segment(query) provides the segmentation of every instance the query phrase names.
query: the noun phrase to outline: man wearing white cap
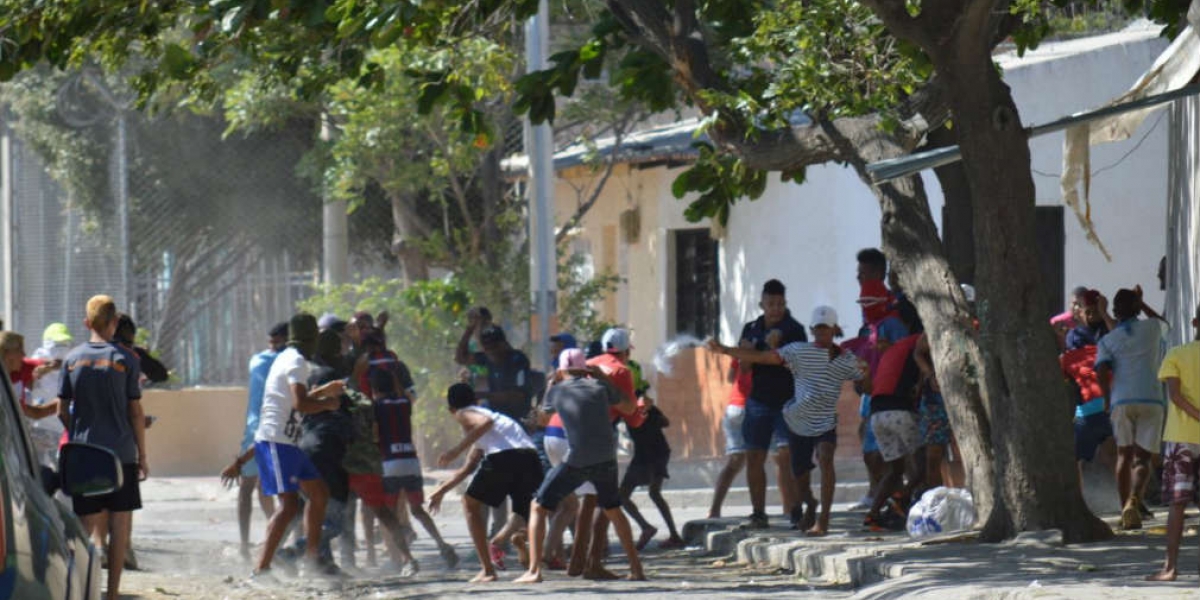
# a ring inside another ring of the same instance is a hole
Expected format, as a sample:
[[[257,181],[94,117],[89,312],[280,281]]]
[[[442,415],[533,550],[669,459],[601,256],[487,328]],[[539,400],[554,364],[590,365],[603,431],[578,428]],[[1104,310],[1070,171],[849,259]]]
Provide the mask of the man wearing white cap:
[[[833,340],[840,332],[835,309],[821,305],[813,311],[811,324],[814,342],[794,342],[773,350],[758,350],[723,346],[714,340],[708,342],[710,351],[729,355],[745,363],[784,366],[793,374],[796,396],[783,407],[783,415],[788,427],[792,469],[797,479],[806,508],[799,504],[792,508],[793,528],[806,530],[809,535],[822,536],[827,533],[835,483],[833,457],[837,442],[836,431],[836,407],[844,381],[860,381],[860,387],[869,388],[867,365],[851,353],[843,351]],[[821,469],[821,511],[819,517],[815,514],[816,504],[809,485],[811,471],[815,466],[813,460],[814,449],[817,453]]]

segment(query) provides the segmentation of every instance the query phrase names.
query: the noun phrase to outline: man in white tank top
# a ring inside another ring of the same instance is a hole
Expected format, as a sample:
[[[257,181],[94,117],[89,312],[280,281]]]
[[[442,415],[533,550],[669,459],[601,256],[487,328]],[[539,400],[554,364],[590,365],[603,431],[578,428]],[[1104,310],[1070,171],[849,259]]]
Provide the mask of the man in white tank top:
[[[499,507],[506,498],[510,498],[512,515],[528,523],[532,499],[542,482],[542,468],[533,443],[519,423],[507,416],[476,405],[477,399],[472,388],[465,384],[457,384],[449,388],[447,399],[451,411],[466,435],[461,441],[438,458],[437,465],[443,468],[471,448],[467,463],[449,480],[440,485],[430,496],[430,508],[436,512],[445,493],[459,484],[480,464],[463,497],[464,513],[472,540],[483,568],[470,582],[477,583],[497,581],[496,568],[491,561],[486,533],[484,506]]]

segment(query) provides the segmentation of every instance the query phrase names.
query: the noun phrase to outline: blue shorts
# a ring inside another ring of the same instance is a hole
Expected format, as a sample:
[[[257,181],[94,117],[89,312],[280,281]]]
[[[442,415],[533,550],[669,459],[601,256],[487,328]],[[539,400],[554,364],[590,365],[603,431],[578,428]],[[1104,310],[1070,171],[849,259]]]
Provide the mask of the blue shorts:
[[[879,446],[872,427],[870,423],[870,395],[863,395],[861,400],[860,409],[860,414],[863,418],[860,433],[863,455],[869,454],[873,452],[879,452]]]
[[[260,441],[255,444],[256,453],[255,458],[260,475],[261,490],[264,495],[273,496],[283,493],[299,491],[299,482],[321,479],[320,473],[309,457],[299,447],[280,443]]]
[[[760,402],[752,398],[747,398],[742,425],[742,440],[746,450],[766,451],[773,447],[772,440],[787,442],[789,438],[789,430],[783,417],[783,406],[773,407]]]
[[[1113,436],[1113,428],[1108,413],[1102,412],[1074,419],[1075,447],[1075,456],[1078,461],[1091,462],[1095,457],[1098,448],[1108,438]]]

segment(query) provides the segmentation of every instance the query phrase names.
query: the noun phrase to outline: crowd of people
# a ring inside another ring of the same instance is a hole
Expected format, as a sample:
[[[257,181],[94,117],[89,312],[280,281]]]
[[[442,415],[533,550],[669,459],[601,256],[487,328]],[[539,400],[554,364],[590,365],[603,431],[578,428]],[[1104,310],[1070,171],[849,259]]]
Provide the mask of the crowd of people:
[[[781,468],[777,480],[783,507],[793,527],[811,536],[827,535],[836,480],[834,455],[838,442],[838,403],[846,394],[860,398],[862,458],[870,477],[870,493],[855,506],[868,509],[863,525],[872,531],[903,530],[909,505],[925,490],[946,484],[962,486],[961,467],[945,460],[953,454],[954,443],[927,340],[918,313],[905,296],[894,271],[889,278],[886,257],[877,249],[866,249],[857,254],[862,324],[855,337],[839,342],[845,336],[836,310],[828,306],[815,306],[807,330],[792,315],[787,306],[785,285],[775,279],[764,283],[760,302],[763,315],[746,324],[736,346],[726,346],[713,339],[707,347],[712,352],[733,357],[729,378],[734,386],[724,420],[727,462],[718,478],[709,517],[718,517],[729,486],[744,464],[752,507],[748,528],[767,529],[765,464],[768,451],[774,447]],[[819,495],[813,493],[811,482],[812,470],[820,466]]]
[[[513,347],[487,308],[468,310],[466,327],[455,350],[460,382],[447,389],[445,403],[464,436],[434,461],[441,468],[462,464],[425,499],[422,468],[414,441],[413,406],[418,400],[410,370],[387,345],[387,314],[356,313],[348,323],[329,313],[319,319],[302,313],[268,331],[268,348],[252,357],[245,431],[237,457],[221,474],[227,485],[237,485],[242,557],[250,559],[250,524],[255,490],[267,521],[266,538],[254,566],[254,578],[273,579],[276,567],[305,576],[335,577],[356,564],[355,513],[361,504],[368,565],[375,565],[374,522],[383,525],[383,541],[393,565],[401,576],[414,576],[420,568],[409,549],[416,538],[411,521],[420,522],[450,568],[458,563],[457,551],[441,537],[434,519],[447,493],[470,480],[462,495],[464,518],[482,569],[471,582],[495,581],[512,548],[526,571],[517,581],[538,582],[544,567],[595,580],[617,577],[604,567],[610,523],[624,547],[633,580],[645,578],[637,557],[657,533],[630,499],[634,489],[646,485],[670,532],[662,548],[683,546],[661,491],[671,450],[662,431],[670,421],[654,404],[637,364],[630,359],[630,332],[612,327],[585,352],[570,333],[557,333],[550,341],[556,356],[547,373],[535,370],[524,353]],[[617,422],[623,423],[633,444],[633,458],[622,479],[617,476]],[[569,528],[574,531],[571,555],[565,556],[564,535]],[[640,525],[640,536],[634,539],[626,511]],[[342,551],[335,561],[334,541]]]
[[[441,468],[462,464],[426,498],[413,421],[416,388],[411,371],[387,344],[388,314],[357,313],[349,320],[301,313],[267,331],[268,347],[251,358],[245,429],[237,456],[221,475],[226,485],[237,485],[241,556],[251,560],[250,527],[255,492],[268,523],[253,577],[270,581],[278,568],[303,576],[338,577],[356,564],[356,523],[360,511],[368,564],[375,567],[377,530],[393,567],[403,578],[418,574],[413,521],[420,524],[449,568],[460,562],[456,549],[442,538],[434,518],[447,494],[469,479],[462,496],[464,518],[481,568],[472,583],[496,581],[512,549],[524,570],[515,581],[537,584],[549,569],[591,579],[617,579],[605,566],[610,524],[624,552],[632,581],[646,578],[639,556],[658,533],[631,499],[634,489],[646,487],[668,530],[662,549],[684,545],[662,492],[672,451],[663,432],[671,421],[655,403],[631,353],[630,331],[614,327],[583,348],[569,332],[551,337],[552,365],[536,371],[483,306],[471,309],[453,358],[462,371],[443,399],[463,437],[433,461]],[[735,346],[709,339],[706,350],[729,357],[732,392],[723,422],[728,460],[718,479],[708,516],[718,518],[730,484],[744,468],[752,509],[747,528],[768,528],[766,458],[774,450],[780,499],[792,527],[814,537],[830,533],[840,401],[855,397],[859,407],[859,442],[871,489],[855,507],[866,512],[862,526],[871,531],[903,530],[909,507],[928,489],[965,483],[922,321],[880,251],[868,248],[857,255],[862,325],[849,340],[833,307],[815,306],[807,328],[792,316],[783,283],[771,279],[762,286],[759,317],[745,325]],[[1061,373],[1074,399],[1075,452],[1080,474],[1110,437],[1116,442],[1115,478],[1124,529],[1138,529],[1152,514],[1146,504],[1151,481],[1158,472],[1168,513],[1166,563],[1151,579],[1174,580],[1185,506],[1200,494],[1200,341],[1167,351],[1168,325],[1135,288],[1117,290],[1110,308],[1106,295],[1084,286],[1075,290],[1069,310],[1049,320],[1059,340]],[[95,296],[85,306],[89,341],[77,346],[63,323],[47,326],[41,346],[27,358],[22,335],[0,331],[4,364],[29,426],[39,462],[54,469],[60,445],[71,439],[106,446],[118,456],[125,470],[123,487],[105,496],[67,498],[108,560],[109,598],[117,597],[123,567],[129,563],[132,512],[141,508],[139,484],[150,472],[144,431],[153,421],[140,406],[142,383],[167,379],[167,368],[134,343],[136,328],[108,296]],[[621,427],[632,441],[632,455],[622,477],[617,460]],[[819,491],[813,492],[813,469],[820,468]],[[1200,306],[1192,323],[1200,339]],[[973,289],[962,287],[973,311]]]

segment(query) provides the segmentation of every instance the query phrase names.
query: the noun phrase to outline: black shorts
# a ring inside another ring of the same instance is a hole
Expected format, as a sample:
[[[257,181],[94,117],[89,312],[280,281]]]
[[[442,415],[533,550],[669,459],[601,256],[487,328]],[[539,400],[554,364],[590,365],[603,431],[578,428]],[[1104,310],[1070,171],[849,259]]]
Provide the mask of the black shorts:
[[[75,515],[84,516],[99,513],[103,511],[116,512],[129,512],[143,508],[140,493],[138,464],[123,464],[122,468],[123,474],[123,484],[121,488],[110,494],[98,496],[76,496],[72,498]]]
[[[1109,414],[1105,412],[1100,412],[1086,417],[1074,419],[1075,447],[1076,460],[1089,462],[1093,460],[1100,445],[1108,438],[1113,436],[1113,430],[1110,419]]]
[[[831,443],[836,450],[837,442],[836,427],[818,436],[801,436],[789,430],[788,437],[790,453],[791,467],[794,475],[802,476],[813,470],[816,466],[813,459],[815,451],[820,443]]]
[[[572,466],[565,462],[554,468],[546,478],[537,493],[537,503],[551,512],[556,510],[561,501],[573,493],[583,483],[590,482],[596,487],[597,503],[602,509],[612,509],[620,507],[621,500],[618,488],[618,469],[616,459],[584,467]]]
[[[465,493],[469,496],[491,507],[499,507],[506,497],[511,499],[511,508],[512,512],[528,521],[531,501],[543,480],[541,465],[536,452],[531,449],[515,449],[494,453],[486,456],[481,463]]]
[[[628,465],[621,482],[621,487],[630,489],[659,483],[663,480],[669,478],[668,466],[670,457],[669,453],[664,455],[641,460],[635,455],[633,461]]]

